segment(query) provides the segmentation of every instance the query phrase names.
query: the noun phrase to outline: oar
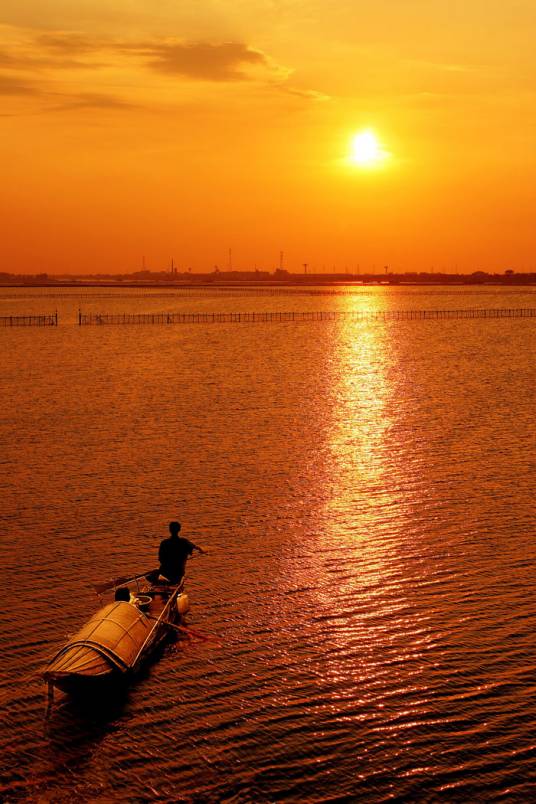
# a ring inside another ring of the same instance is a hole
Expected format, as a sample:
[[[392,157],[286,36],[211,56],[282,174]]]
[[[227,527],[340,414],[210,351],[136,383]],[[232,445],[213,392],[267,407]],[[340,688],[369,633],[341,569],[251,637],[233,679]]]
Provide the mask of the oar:
[[[221,641],[216,637],[209,635],[204,634],[201,632],[186,626],[182,626],[163,620],[162,624],[167,626],[180,632],[184,632],[190,636],[195,636],[199,639],[206,641],[214,641],[221,645]],[[159,618],[155,617],[152,615],[145,614],[146,617],[158,621]]]
[[[222,643],[219,638],[211,635],[208,635],[186,626],[181,626],[175,625],[166,621],[165,624],[177,630],[177,631],[185,633],[190,639],[194,636],[199,639],[206,642],[207,641],[212,642],[222,648]]]
[[[134,576],[126,576],[117,578],[111,581],[100,584],[94,584],[93,587],[97,594],[100,594],[106,591],[113,589],[118,586],[143,578],[156,570],[151,569],[150,570],[140,573]]]

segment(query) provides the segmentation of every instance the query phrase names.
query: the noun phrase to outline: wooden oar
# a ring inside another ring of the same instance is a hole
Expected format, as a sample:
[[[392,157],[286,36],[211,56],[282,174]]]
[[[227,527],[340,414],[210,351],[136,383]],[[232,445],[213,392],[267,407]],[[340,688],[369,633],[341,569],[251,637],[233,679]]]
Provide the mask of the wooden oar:
[[[196,630],[186,626],[181,626],[164,620],[160,622],[167,626],[180,632],[186,633],[190,636],[194,636],[204,641],[214,641],[221,645],[221,641],[216,637],[209,635],[204,634]],[[145,616],[150,619],[157,620],[157,622],[159,618],[149,615],[145,613]]]
[[[207,641],[215,643],[217,646],[222,647],[222,643],[219,638],[211,635],[208,635],[186,626],[181,626],[175,625],[171,623],[165,622],[165,624],[179,631],[184,633],[191,639],[193,636],[203,641]]]
[[[145,577],[156,570],[151,569],[150,570],[140,573],[134,576],[126,576],[117,578],[111,581],[100,584],[94,584],[93,587],[97,594],[100,594],[132,581],[138,580]]]
[[[208,641],[210,637],[200,634],[196,632],[185,626],[181,626],[165,621],[164,620],[163,624],[180,632],[183,632],[189,635],[189,636],[194,635],[203,640]]]
[[[125,576],[114,579],[114,580],[99,584],[94,584],[93,588],[98,595],[124,584],[137,580],[158,571],[154,569],[149,570],[134,576]],[[200,554],[207,554],[206,550],[201,551],[200,549]],[[196,558],[194,554],[191,554],[190,559]]]

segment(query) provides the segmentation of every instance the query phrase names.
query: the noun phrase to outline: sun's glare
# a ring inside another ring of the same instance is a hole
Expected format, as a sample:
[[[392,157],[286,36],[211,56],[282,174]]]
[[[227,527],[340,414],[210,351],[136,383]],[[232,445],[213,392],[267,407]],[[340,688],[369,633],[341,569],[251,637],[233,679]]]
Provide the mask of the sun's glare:
[[[354,135],[351,142],[351,147],[349,161],[354,165],[362,167],[370,167],[377,166],[386,160],[388,154],[382,146],[375,133],[371,130],[364,130]]]

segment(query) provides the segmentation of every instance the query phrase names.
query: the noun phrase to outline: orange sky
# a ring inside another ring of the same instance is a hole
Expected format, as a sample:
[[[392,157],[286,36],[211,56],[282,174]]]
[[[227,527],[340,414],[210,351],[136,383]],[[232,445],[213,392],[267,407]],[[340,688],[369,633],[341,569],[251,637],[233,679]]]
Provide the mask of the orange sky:
[[[533,0],[315,0],[27,0],[3,0],[0,9],[0,78],[2,270],[21,272],[132,271],[141,267],[142,254],[153,271],[167,267],[172,256],[180,269],[207,270],[226,267],[230,245],[235,268],[276,268],[283,249],[286,269],[298,271],[304,261],[314,270],[371,269],[389,264],[393,270],[534,270],[534,219],[536,192],[536,52],[533,44],[536,9]],[[378,167],[365,169],[347,161],[352,137],[362,129],[373,129],[390,157]]]

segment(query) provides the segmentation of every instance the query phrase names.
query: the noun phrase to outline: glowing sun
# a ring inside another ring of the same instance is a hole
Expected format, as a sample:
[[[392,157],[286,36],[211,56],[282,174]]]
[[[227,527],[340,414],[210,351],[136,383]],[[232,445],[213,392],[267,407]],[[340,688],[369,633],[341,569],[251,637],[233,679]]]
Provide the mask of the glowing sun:
[[[386,160],[389,154],[383,148],[375,133],[371,130],[365,130],[356,134],[352,139],[349,160],[351,164],[362,167],[371,167],[378,166]]]

